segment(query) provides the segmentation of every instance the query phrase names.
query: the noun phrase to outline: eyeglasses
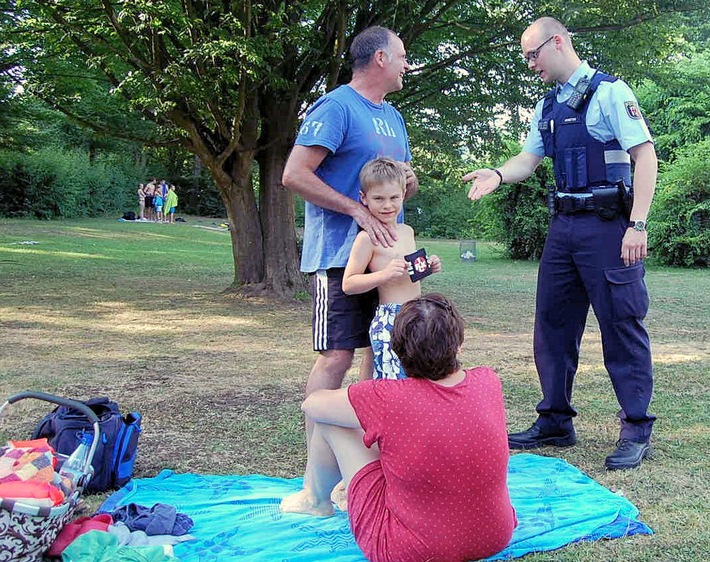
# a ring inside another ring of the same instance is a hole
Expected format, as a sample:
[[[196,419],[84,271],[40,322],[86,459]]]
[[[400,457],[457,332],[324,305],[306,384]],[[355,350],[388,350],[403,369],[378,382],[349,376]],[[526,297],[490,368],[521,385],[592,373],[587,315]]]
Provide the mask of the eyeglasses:
[[[524,55],[525,62],[535,61],[538,57],[542,48],[556,36],[553,35],[546,40],[535,49],[531,51]]]

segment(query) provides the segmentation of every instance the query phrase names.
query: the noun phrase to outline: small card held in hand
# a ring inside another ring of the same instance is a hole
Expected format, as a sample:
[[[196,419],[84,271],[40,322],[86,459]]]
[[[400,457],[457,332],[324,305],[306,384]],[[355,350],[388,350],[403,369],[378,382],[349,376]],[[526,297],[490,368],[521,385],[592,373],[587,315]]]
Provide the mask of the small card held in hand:
[[[408,263],[408,272],[412,282],[416,282],[426,277],[432,273],[426,254],[425,248],[421,248],[415,252],[404,256],[404,258]]]

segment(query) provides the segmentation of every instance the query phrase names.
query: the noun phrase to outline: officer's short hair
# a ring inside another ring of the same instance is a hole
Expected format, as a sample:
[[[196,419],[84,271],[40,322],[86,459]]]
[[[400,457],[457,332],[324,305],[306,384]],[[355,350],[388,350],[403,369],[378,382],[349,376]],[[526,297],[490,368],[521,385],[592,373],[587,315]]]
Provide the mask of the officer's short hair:
[[[401,185],[402,190],[406,191],[406,172],[403,164],[387,157],[381,157],[368,161],[360,171],[359,178],[362,193],[367,193],[369,189],[374,186],[386,183],[393,183]]]
[[[354,38],[350,48],[350,54],[352,61],[352,67],[354,71],[363,68],[368,65],[375,53],[379,50],[388,50],[390,39],[394,32],[386,28],[379,26],[372,26],[362,31]]]
[[[542,35],[549,36],[559,35],[567,39],[571,43],[571,38],[568,30],[560,21],[554,18],[546,16],[547,17],[542,17],[536,20],[533,24],[539,26]]]

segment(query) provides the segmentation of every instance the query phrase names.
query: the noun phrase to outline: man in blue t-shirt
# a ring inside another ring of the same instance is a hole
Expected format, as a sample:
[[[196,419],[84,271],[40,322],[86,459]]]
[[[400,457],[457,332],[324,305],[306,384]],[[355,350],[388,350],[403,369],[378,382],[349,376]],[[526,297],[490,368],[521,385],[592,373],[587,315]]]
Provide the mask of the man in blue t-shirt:
[[[534,21],[521,36],[521,47],[529,68],[554,87],[536,107],[528,136],[521,152],[496,169],[478,169],[462,178],[473,183],[467,196],[475,201],[506,183],[520,182],[532,174],[545,155],[553,159],[556,190],[549,204],[552,217],[538,273],[534,337],[534,355],[544,398],[537,406],[538,418],[528,430],[509,434],[510,449],[530,449],[546,446],[570,446],[577,443],[573,420],[577,413],[572,404],[572,391],[579,358],[579,347],[591,304],[600,327],[604,359],[620,407],[620,437],[613,452],[605,460],[606,469],[636,468],[651,452],[650,438],[655,417],[647,411],[654,390],[649,336],[643,322],[649,303],[642,262],[647,255],[646,221],[655,189],[657,162],[654,144],[632,91],[623,81],[593,69],[576,55],[569,32],[558,20],[547,17]],[[633,180],[634,199],[630,209],[628,188]]]
[[[353,242],[359,229],[365,230],[376,245],[392,246],[396,238],[395,229],[374,217],[360,201],[358,174],[365,163],[375,158],[386,156],[407,164],[407,198],[417,192],[418,181],[409,164],[411,156],[406,128],[402,116],[383,99],[387,94],[402,89],[404,74],[410,69],[402,41],[389,29],[370,26],[355,37],[350,50],[353,72],[352,80],[323,96],[310,108],[303,122],[283,174],[283,185],[307,201],[301,270],[312,275],[314,287],[313,310],[313,346],[319,355],[310,373],[305,395],[319,389],[338,389],[353,360],[354,348],[370,347],[368,329],[377,300],[376,291],[360,295],[345,295],[342,290],[342,277]],[[312,426],[306,420],[309,434]]]

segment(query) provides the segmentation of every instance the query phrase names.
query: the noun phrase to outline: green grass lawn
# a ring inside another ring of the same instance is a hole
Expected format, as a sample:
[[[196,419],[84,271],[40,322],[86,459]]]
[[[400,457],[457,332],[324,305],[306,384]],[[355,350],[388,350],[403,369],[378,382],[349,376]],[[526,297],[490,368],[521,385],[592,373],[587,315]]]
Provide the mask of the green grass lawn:
[[[135,476],[154,476],[161,468],[206,473],[259,473],[289,477],[301,474],[306,460],[302,424],[298,407],[314,356],[310,346],[310,307],[307,301],[279,302],[261,298],[243,298],[225,290],[234,279],[229,234],[216,226],[222,221],[187,217],[187,223],[173,225],[121,222],[110,219],[40,222],[0,218],[0,399],[28,388],[81,399],[105,394],[145,416]],[[525,561],[606,561],[673,562],[710,560],[710,413],[708,321],[710,317],[710,275],[707,270],[667,269],[649,264],[646,270],[652,305],[647,320],[654,355],[656,386],[652,410],[658,417],[654,438],[655,456],[636,471],[606,472],[602,460],[613,448],[618,433],[617,404],[602,361],[599,329],[591,313],[584,339],[575,391],[579,445],[568,450],[543,450],[541,454],[561,456],[610,489],[623,494],[639,507],[642,520],[654,529],[655,535],[573,545],[552,553],[531,555]],[[476,262],[460,262],[457,241],[422,240],[420,245],[442,257],[445,271],[424,281],[424,291],[439,291],[451,296],[468,321],[463,353],[464,365],[489,364],[497,370],[503,382],[510,430],[525,429],[532,421],[540,392],[532,357],[532,333],[537,263],[507,261],[498,246],[479,242]],[[28,436],[48,405],[24,400],[11,408],[0,430],[0,441]],[[88,499],[95,506],[102,497]]]

